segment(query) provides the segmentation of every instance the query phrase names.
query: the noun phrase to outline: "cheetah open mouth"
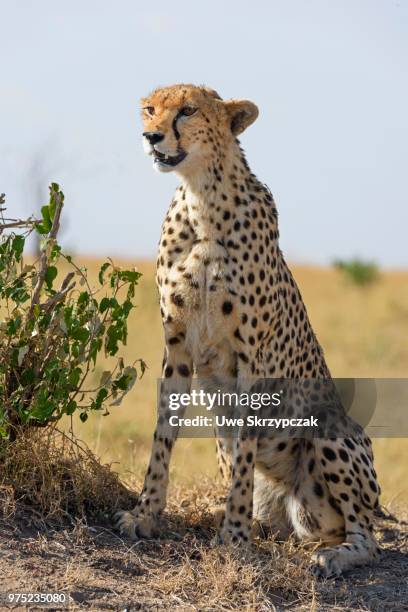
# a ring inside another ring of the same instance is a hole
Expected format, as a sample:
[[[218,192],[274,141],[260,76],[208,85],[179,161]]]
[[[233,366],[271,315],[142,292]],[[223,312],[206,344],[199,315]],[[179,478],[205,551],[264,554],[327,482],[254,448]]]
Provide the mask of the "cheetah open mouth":
[[[181,151],[176,155],[172,156],[162,153],[158,151],[153,147],[154,163],[158,163],[173,167],[177,165],[186,158],[187,152]]]

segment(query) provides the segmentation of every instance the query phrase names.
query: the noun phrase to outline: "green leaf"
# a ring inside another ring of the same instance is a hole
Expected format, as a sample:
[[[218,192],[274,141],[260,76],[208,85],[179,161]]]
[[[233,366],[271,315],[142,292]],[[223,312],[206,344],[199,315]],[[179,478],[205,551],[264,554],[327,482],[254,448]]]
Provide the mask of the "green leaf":
[[[51,231],[52,224],[49,207],[50,206],[46,205],[41,208],[42,218],[42,225],[45,230],[44,234],[45,233],[49,233],[50,229]]]
[[[6,323],[7,334],[8,336],[12,336],[16,334],[19,329],[21,325],[22,320],[20,316],[18,316],[14,319],[9,319]]]
[[[119,275],[121,279],[130,283],[137,283],[138,279],[143,275],[141,273],[135,270],[124,270],[119,272]]]
[[[71,400],[68,404],[65,409],[65,413],[68,415],[70,415],[74,413],[77,407],[77,404],[75,400]]]
[[[111,305],[111,301],[109,298],[105,297],[101,300],[99,307],[99,309],[100,313],[104,313],[110,306]]]
[[[40,234],[42,235],[47,234],[47,231],[45,227],[42,223],[36,223],[35,226],[36,231]]]
[[[39,304],[35,304],[33,310],[33,315],[36,320],[39,316],[41,312],[41,308]]]
[[[13,239],[12,248],[15,255],[16,261],[19,262],[21,258],[24,248],[25,243],[25,239],[24,236],[20,235],[16,235]]]
[[[71,337],[75,340],[77,340],[83,344],[85,344],[86,343],[88,339],[90,334],[88,330],[87,329],[82,327],[75,330],[71,333]]]
[[[101,388],[98,392],[98,393],[95,399],[94,406],[95,404],[95,409],[100,409],[102,406],[103,402],[108,396],[108,390],[105,388]]]
[[[114,387],[121,390],[125,391],[129,391],[132,387],[137,377],[137,373],[134,367],[126,367],[123,375],[114,382]]]
[[[55,218],[56,204],[56,199],[54,194],[51,194],[49,208],[49,216],[52,223],[54,219]]]
[[[48,290],[52,289],[53,282],[57,276],[58,272],[57,268],[54,266],[49,266],[46,271],[45,278],[45,280]]]
[[[111,265],[110,262],[105,262],[101,267],[98,275],[99,281],[99,282],[102,286],[104,283],[104,274],[107,269]]]
[[[69,383],[71,386],[76,388],[79,382],[81,376],[82,370],[78,367],[73,370],[69,375],[68,379]]]
[[[83,305],[87,305],[89,302],[90,296],[88,292],[84,291],[85,292],[81,292],[78,298],[78,304]]]
[[[137,370],[133,367],[125,367],[124,374],[115,381],[112,386],[114,392],[119,389],[124,392],[118,396],[110,405],[114,406],[120,405],[122,401],[125,396],[132,388],[136,381],[137,377]]]
[[[115,325],[111,325],[107,330],[107,334],[105,340],[105,349],[108,354],[112,356],[115,355],[119,348],[118,345],[118,341],[120,338],[120,332]]]
[[[61,252],[61,247],[56,242],[51,249],[50,258],[51,261],[56,261],[58,258]]]
[[[86,422],[88,419],[88,414],[85,412],[81,412],[79,416],[81,421],[84,422]]]

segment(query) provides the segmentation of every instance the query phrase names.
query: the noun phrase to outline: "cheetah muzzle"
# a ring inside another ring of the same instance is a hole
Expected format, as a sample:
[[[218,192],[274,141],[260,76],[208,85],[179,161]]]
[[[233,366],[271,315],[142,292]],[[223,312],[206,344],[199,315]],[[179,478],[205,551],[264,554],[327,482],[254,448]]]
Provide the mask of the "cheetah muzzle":
[[[176,167],[180,163],[186,158],[187,154],[185,151],[181,151],[175,155],[164,154],[159,151],[154,147],[152,153],[155,164],[162,164],[166,166]]]

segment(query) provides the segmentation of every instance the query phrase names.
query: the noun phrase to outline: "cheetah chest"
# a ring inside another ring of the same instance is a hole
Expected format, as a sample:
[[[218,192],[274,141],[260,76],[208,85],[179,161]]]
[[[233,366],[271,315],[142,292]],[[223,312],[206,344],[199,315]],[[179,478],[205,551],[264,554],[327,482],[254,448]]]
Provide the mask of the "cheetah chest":
[[[191,250],[178,260],[167,274],[167,283],[161,290],[162,306],[164,313],[165,320],[169,319],[176,324],[179,329],[184,331],[186,338],[186,344],[190,349],[196,364],[206,360],[210,349],[226,343],[232,335],[237,323],[237,312],[236,293],[231,285],[228,255],[222,246],[206,241],[192,246]]]

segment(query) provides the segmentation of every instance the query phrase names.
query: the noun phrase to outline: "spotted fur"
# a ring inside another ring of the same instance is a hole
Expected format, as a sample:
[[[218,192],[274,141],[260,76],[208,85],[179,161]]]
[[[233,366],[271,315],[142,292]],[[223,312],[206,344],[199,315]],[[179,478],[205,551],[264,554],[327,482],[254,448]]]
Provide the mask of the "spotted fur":
[[[242,389],[252,378],[279,377],[304,379],[331,378],[322,350],[315,336],[298,288],[279,248],[277,211],[270,190],[251,172],[237,138],[257,117],[258,109],[252,102],[236,100],[224,101],[211,89],[189,85],[177,85],[158,89],[142,101],[145,148],[155,158],[154,166],[161,171],[175,170],[181,179],[163,224],[157,263],[157,280],[165,338],[162,386],[152,453],[142,492],[133,512],[120,512],[116,520],[122,532],[133,537],[151,536],[156,532],[157,518],[165,507],[170,457],[177,431],[167,424],[169,393],[189,391],[193,372],[203,379],[219,376],[235,377]],[[234,442],[223,439],[217,441],[219,463],[224,476],[232,481],[219,535],[220,542],[238,544],[250,541],[253,520],[284,535],[293,533],[302,541],[318,541],[326,545],[314,555],[314,570],[318,575],[329,576],[375,560],[379,550],[373,535],[373,511],[378,504],[379,493],[370,442],[360,429],[349,439],[337,438],[308,440],[250,436],[244,430]]]

